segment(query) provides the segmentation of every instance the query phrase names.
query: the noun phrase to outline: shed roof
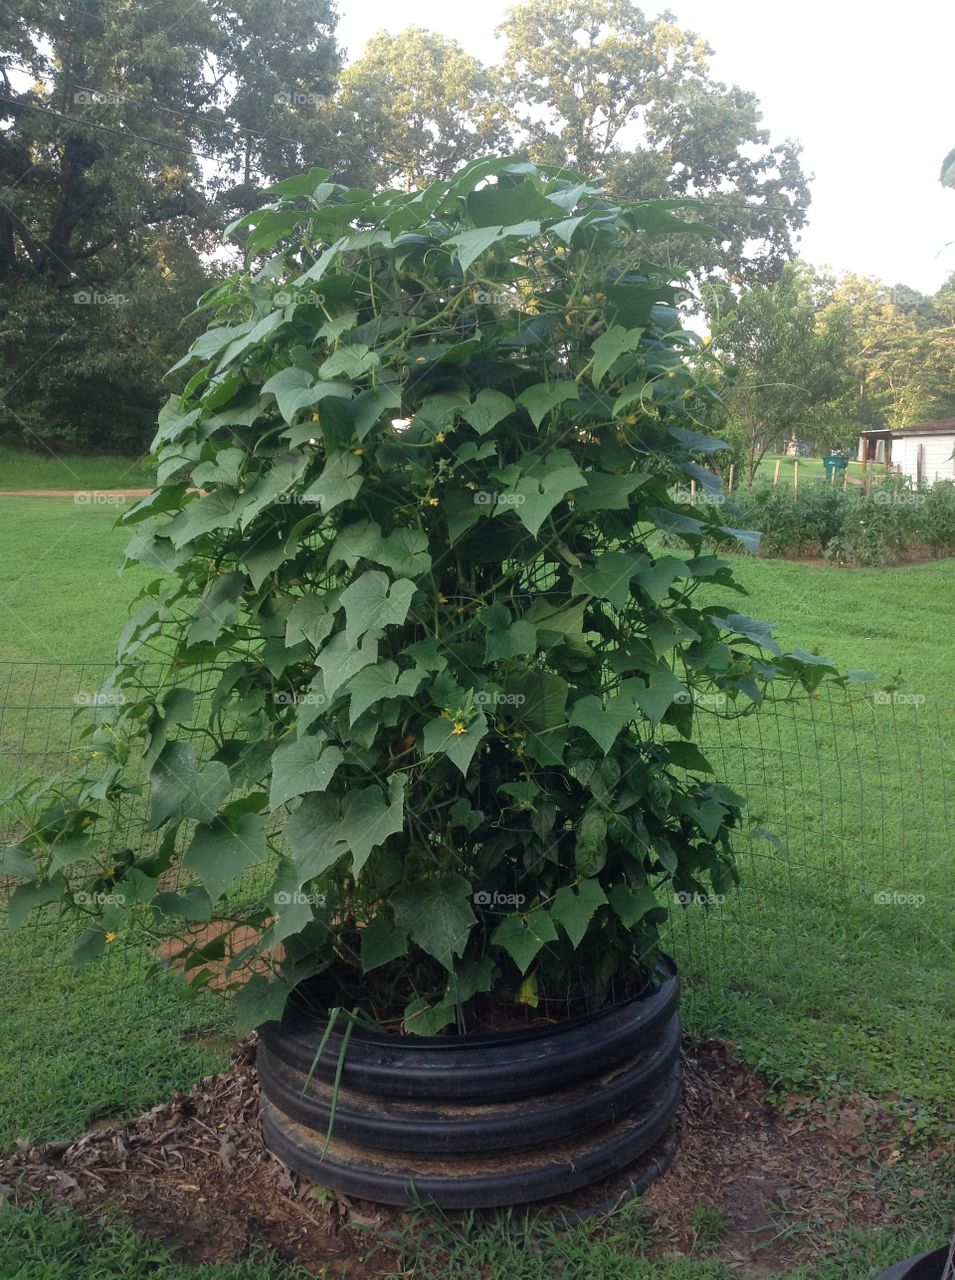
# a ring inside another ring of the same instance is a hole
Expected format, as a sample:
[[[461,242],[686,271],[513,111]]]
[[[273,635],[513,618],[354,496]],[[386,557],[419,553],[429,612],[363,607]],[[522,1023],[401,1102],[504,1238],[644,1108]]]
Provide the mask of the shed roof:
[[[893,431],[892,435],[894,439],[910,435],[933,434],[950,434],[955,436],[955,418],[935,420],[898,429]]]

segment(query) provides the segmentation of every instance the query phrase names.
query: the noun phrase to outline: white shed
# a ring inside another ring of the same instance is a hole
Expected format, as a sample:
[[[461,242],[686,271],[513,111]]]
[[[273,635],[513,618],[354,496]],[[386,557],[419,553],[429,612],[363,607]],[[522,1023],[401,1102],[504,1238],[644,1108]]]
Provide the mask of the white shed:
[[[955,418],[923,423],[892,432],[891,461],[893,469],[908,477],[912,485],[931,484],[941,479],[955,480]]]

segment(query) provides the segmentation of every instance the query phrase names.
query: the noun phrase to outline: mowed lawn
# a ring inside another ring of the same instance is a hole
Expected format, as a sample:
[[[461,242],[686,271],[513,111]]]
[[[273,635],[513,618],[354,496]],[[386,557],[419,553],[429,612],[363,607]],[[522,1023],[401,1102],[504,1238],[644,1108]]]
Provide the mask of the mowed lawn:
[[[152,487],[155,471],[145,459],[108,456],[92,456],[68,455],[38,445],[36,450],[29,451],[0,444],[0,491],[31,489],[50,490],[84,490],[92,488],[131,488]]]
[[[955,618],[955,559],[898,569],[857,571],[737,557],[733,564],[750,597],[734,599],[739,611],[776,623],[781,644],[817,650],[841,665],[902,677],[901,696],[879,694],[879,682],[793,708],[769,707],[754,718],[734,723],[700,712],[701,737],[717,772],[749,800],[748,827],[737,843],[743,883],[721,906],[676,908],[669,940],[684,971],[685,1021],[692,1035],[730,1038],[741,1056],[765,1070],[780,1094],[864,1090],[914,1117],[915,1139],[934,1143],[955,1121],[955,963],[950,928],[953,906],[949,785],[955,741],[955,711],[949,678]],[[120,952],[76,977],[69,973],[67,941],[52,928],[32,928],[12,944],[1,936],[0,1043],[18,1046],[0,1060],[0,1149],[22,1136],[69,1137],[98,1115],[144,1107],[222,1063],[229,1015],[215,997],[189,1005],[145,975],[145,956]],[[113,658],[129,601],[152,574],[138,569],[118,572],[128,533],[113,526],[119,509],[56,499],[0,498],[0,770],[0,783],[15,758],[38,770],[48,746],[62,753],[70,742],[73,690],[86,688]],[[687,1269],[633,1269],[634,1280],[729,1275],[717,1264],[687,1264]],[[825,1274],[839,1279],[856,1275],[850,1256]],[[505,1275],[503,1244],[500,1258],[487,1257],[488,1276]],[[460,1266],[494,1241],[471,1242]],[[752,833],[755,826],[773,831],[774,841]],[[934,1217],[912,1225],[938,1230]],[[872,1252],[872,1265],[892,1255]]]

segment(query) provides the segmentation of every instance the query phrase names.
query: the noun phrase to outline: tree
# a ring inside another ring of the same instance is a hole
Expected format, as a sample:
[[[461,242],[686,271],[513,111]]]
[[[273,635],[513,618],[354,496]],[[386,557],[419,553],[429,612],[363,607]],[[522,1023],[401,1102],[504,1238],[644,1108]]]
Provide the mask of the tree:
[[[344,71],[336,107],[345,113],[346,123],[341,127],[353,143],[347,150],[356,160],[346,161],[346,171],[369,188],[398,184],[408,191],[437,178],[446,178],[477,154],[508,149],[508,134],[493,75],[455,41],[417,27],[408,27],[395,36],[380,30],[367,44],[364,56]]]
[[[815,420],[825,420],[825,409],[846,392],[849,380],[849,332],[844,307],[821,313],[820,285],[808,265],[798,262],[784,266],[780,280],[774,285],[756,284],[732,300],[732,309],[720,313],[720,303],[726,306],[729,291],[710,291],[709,298],[714,344],[727,363],[731,382],[725,398],[732,419],[745,433],[748,478],[751,483],[768,448]]]
[[[677,26],[669,14],[652,20],[626,0],[530,0],[510,12],[501,29],[508,41],[502,68],[503,85],[515,120],[534,159],[567,164],[589,175],[605,173],[617,198],[697,197],[705,201],[705,218],[719,233],[711,245],[693,241],[694,260],[687,264],[685,247],[664,246],[664,253],[707,274],[718,270],[734,281],[774,278],[793,251],[793,235],[804,223],[810,195],[794,142],[772,145],[761,123],[759,103],[752,94],[712,79],[707,60],[712,51],[698,35]]]
[[[876,278],[848,273],[823,285],[829,300],[823,310],[823,316],[843,314],[849,333],[848,361],[852,385],[843,402],[845,411],[859,427],[896,428],[955,412],[955,326],[952,322],[952,291],[945,286],[931,299],[904,285],[888,286]]]
[[[191,308],[210,281],[200,254],[231,208],[249,208],[248,179],[279,176],[300,165],[301,145],[262,132],[301,119],[303,136],[314,134],[315,105],[297,103],[298,85],[306,82],[317,94],[331,91],[338,65],[330,6],[260,0],[240,0],[231,6],[164,0],[148,5],[117,6],[90,0],[81,7],[68,1],[59,7],[30,3],[17,14],[7,5],[0,12],[0,343],[3,393],[0,427],[32,439],[53,434],[90,446],[117,443],[117,416],[127,415],[123,444],[145,439],[160,398],[160,372],[180,338],[172,318]],[[77,435],[73,406],[88,403],[87,426]]]

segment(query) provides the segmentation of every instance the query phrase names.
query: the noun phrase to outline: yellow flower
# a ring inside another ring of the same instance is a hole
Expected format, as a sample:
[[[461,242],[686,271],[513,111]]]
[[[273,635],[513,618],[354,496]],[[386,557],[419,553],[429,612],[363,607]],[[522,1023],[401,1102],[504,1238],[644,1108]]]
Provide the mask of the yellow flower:
[[[91,754],[93,758],[98,758],[104,754],[100,751],[93,751]]]
[[[447,604],[448,602],[447,597],[442,593],[438,593],[438,602],[441,604]]]
[[[416,358],[416,363],[424,363],[426,362],[426,358],[422,356],[420,356]]]
[[[466,726],[460,721],[456,721],[453,726],[452,733],[455,735],[460,735],[466,733]]]
[[[81,825],[85,826],[91,824],[93,820],[92,816],[87,815],[83,817]]]
[[[107,943],[113,943],[117,938],[117,933],[112,931],[108,931],[105,935],[105,939]]]
[[[582,298],[582,303],[585,305],[590,305],[592,301],[592,297],[588,294],[584,294]]]
[[[314,422],[318,422],[319,420],[319,416],[316,412],[311,415],[311,421]]]
[[[434,506],[438,506],[440,503],[440,499],[436,497],[431,497],[427,500],[429,505]]]
[[[599,292],[596,295],[596,301],[603,301],[606,297],[605,293]]]
[[[363,448],[357,448],[352,451],[354,456],[363,456],[364,450]]]
[[[438,443],[444,443],[446,436],[444,432],[438,432],[435,437],[435,441]]]
[[[636,415],[629,415],[625,420],[628,425],[636,425],[637,421]]]
[[[449,714],[447,710],[442,710],[440,713],[440,718],[449,718]]]
[[[561,256],[566,255],[567,251],[566,247],[557,246],[554,251],[557,256]]]

